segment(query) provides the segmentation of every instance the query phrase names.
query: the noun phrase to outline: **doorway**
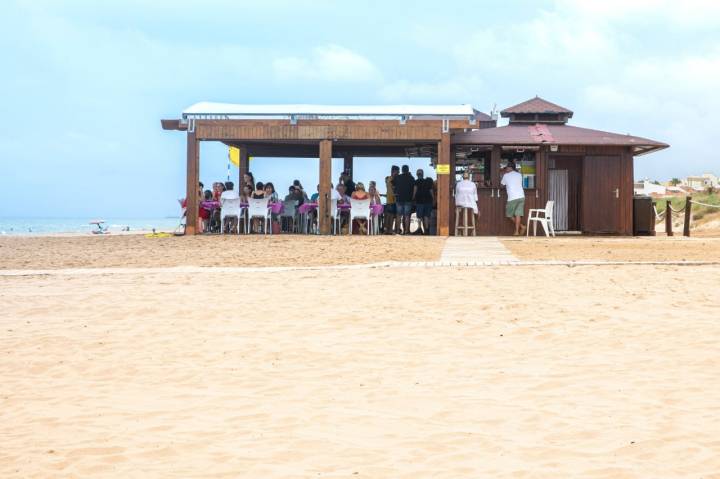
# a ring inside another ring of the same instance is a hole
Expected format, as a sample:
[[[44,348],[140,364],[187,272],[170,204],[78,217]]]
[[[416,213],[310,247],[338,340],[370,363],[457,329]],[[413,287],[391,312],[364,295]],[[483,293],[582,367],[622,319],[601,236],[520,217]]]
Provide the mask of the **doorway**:
[[[582,204],[581,188],[583,165],[581,156],[560,156],[554,155],[549,158],[548,185],[548,200],[554,201],[553,223],[556,231],[582,231],[582,226],[581,218]]]

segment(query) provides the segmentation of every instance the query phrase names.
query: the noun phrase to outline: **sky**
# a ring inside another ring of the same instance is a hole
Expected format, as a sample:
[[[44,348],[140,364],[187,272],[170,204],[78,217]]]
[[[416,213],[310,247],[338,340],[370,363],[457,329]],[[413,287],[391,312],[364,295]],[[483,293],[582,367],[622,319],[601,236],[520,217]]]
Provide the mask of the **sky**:
[[[571,125],[632,134],[670,143],[670,149],[635,159],[635,178],[666,179],[711,171],[720,174],[720,160],[715,140],[720,126],[720,2],[707,0],[506,1],[493,2],[269,0],[257,1],[12,1],[4,1],[0,25],[0,216],[75,217],[152,217],[177,215],[185,183],[185,134],[161,130],[160,118],[179,118],[181,111],[195,102],[361,104],[471,104],[479,110],[503,109],[537,95],[575,111]],[[257,179],[272,181],[281,192],[297,177],[311,191],[317,183],[317,160],[259,158],[250,165]],[[227,150],[222,144],[206,143],[201,148],[201,178],[206,184],[227,178]],[[381,182],[392,163],[428,168],[426,159],[356,159],[356,180]],[[340,173],[341,159],[333,165],[333,178]]]

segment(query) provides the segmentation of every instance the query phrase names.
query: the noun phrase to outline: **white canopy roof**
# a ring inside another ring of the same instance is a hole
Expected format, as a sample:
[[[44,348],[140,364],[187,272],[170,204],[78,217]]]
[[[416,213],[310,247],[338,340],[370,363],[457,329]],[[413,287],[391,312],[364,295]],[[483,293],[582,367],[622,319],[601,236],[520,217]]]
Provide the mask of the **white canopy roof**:
[[[474,117],[475,112],[472,106],[468,104],[456,105],[324,105],[302,104],[286,104],[264,105],[199,102],[184,110],[182,114],[183,118],[223,117],[254,116],[312,116],[335,117],[398,117],[402,116],[411,117],[425,116],[442,117]]]

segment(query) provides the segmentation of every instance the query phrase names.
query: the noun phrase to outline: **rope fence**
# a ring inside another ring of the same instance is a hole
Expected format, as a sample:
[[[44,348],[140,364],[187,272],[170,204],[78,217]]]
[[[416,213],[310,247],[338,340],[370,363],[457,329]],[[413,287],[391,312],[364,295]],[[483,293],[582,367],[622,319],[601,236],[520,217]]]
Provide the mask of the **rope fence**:
[[[703,203],[696,201],[690,201],[690,203],[700,205],[706,207],[716,208],[720,208],[720,205],[714,205]]]

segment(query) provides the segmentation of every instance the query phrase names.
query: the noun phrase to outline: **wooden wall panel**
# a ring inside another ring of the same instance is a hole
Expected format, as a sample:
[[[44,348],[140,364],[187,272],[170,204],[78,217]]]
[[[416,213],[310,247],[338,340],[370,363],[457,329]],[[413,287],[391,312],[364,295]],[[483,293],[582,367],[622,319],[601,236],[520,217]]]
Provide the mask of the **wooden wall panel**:
[[[197,120],[195,124],[195,131],[198,138],[204,140],[292,140],[296,141],[307,140],[337,139],[368,140],[378,141],[389,140],[430,140],[439,141],[442,135],[440,122],[409,123],[402,125],[397,122],[380,121],[369,121],[319,122],[309,124],[299,122],[296,126],[286,122],[280,124],[276,121],[262,120],[249,121],[235,120]]]

